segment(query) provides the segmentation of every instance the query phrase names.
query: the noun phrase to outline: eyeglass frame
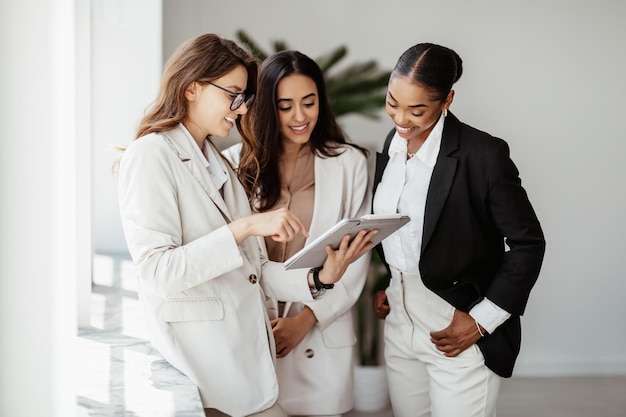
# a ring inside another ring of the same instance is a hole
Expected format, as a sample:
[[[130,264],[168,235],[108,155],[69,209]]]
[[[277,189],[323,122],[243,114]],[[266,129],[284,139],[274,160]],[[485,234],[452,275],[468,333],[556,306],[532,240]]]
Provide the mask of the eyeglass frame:
[[[198,82],[205,83],[209,84],[229,94],[232,99],[230,107],[230,111],[235,111],[241,107],[244,103],[248,109],[249,109],[255,97],[254,93],[241,92],[241,93],[234,92],[218,85],[212,82],[203,80],[199,80]]]

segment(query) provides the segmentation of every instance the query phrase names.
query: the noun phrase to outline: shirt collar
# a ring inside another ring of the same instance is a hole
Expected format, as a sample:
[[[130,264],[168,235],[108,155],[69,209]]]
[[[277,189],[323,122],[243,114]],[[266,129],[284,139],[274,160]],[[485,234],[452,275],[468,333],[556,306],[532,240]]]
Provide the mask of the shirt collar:
[[[207,158],[200,148],[195,140],[190,133],[186,128],[183,123],[180,123],[180,126],[183,131],[190,142],[194,151],[200,158],[203,163],[205,168],[207,168],[210,166],[209,162]],[[210,144],[206,143],[206,138],[205,140],[205,149]]]
[[[442,114],[427,138],[414,157],[417,158],[428,167],[433,168],[436,162],[440,148],[445,116]],[[389,156],[391,159],[394,155],[399,154],[406,160],[407,154],[407,141],[404,139],[396,132],[389,147]]]
[[[205,138],[205,145],[204,147],[206,154],[199,147],[195,140],[186,128],[183,123],[179,123],[181,128],[191,143],[192,147],[200,158],[204,166],[209,172],[215,185],[219,190],[224,184],[228,178],[227,174],[222,170],[216,156],[210,143]]]

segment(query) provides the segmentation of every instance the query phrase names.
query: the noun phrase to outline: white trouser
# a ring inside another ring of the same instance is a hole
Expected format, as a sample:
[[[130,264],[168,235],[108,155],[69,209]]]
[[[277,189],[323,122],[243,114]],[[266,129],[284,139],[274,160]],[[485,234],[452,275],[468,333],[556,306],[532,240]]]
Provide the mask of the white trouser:
[[[477,346],[473,345],[456,357],[450,358],[444,356],[430,340],[430,332],[441,330],[448,326],[453,317],[454,307],[425,287],[418,274],[402,273],[392,268],[392,280],[386,292],[391,310],[385,321],[385,356],[390,395],[394,417],[411,417],[422,416],[445,417],[494,417],[501,378],[485,366],[482,354]]]

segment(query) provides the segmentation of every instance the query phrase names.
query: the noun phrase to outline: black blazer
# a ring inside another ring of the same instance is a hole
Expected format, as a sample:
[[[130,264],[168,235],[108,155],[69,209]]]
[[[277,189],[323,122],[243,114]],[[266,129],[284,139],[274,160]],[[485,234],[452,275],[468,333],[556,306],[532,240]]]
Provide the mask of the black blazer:
[[[421,255],[419,266],[424,285],[458,309],[468,311],[485,296],[511,314],[511,318],[477,343],[484,356],[486,365],[501,377],[510,377],[520,348],[521,340],[520,317],[523,313],[531,290],[538,277],[545,250],[545,242],[542,229],[519,178],[519,172],[510,157],[507,143],[461,122],[449,112],[444,125],[440,150],[428,189],[424,219]],[[375,193],[389,158],[387,151],[395,129],[387,137],[383,153],[377,153],[374,187]],[[382,248],[379,244],[377,248],[383,260]]]

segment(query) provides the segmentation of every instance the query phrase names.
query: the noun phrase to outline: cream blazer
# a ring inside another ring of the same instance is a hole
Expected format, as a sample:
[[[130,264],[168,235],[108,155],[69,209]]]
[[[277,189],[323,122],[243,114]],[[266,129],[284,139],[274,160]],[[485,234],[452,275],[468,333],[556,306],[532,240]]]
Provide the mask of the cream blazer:
[[[367,253],[350,265],[341,280],[321,297],[311,302],[286,304],[287,315],[292,316],[301,310],[305,304],[313,310],[318,323],[299,345],[285,357],[277,360],[277,368],[280,391],[279,402],[289,415],[309,415],[342,414],[353,408],[354,345],[356,341],[351,310],[363,289],[369,265],[370,254]],[[344,146],[339,156],[328,158],[315,157],[315,190],[313,214],[307,242],[315,239],[342,219],[361,216],[370,212],[371,194],[368,185],[367,159],[361,152],[351,146]],[[240,144],[224,150],[224,155],[236,166],[239,160]],[[272,279],[288,279],[293,273],[277,267],[271,271]],[[275,317],[277,311],[276,300],[289,301],[272,292],[273,302],[268,303],[270,316]],[[308,269],[300,269],[298,273],[302,276],[306,276]],[[264,271],[264,278],[270,274]]]
[[[204,407],[216,408],[232,416],[244,416],[267,409],[277,401],[278,385],[275,369],[274,342],[265,305],[266,299],[260,281],[270,290],[272,295],[294,300],[313,301],[307,282],[304,277],[284,276],[276,280],[260,280],[264,268],[280,269],[282,265],[269,262],[263,257],[264,247],[260,238],[251,237],[238,246],[227,224],[230,220],[251,214],[246,196],[235,174],[225,160],[220,162],[220,169],[227,173],[229,179],[223,187],[223,197],[215,186],[202,160],[180,126],[168,132],[147,135],[135,141],[128,147],[120,161],[118,191],[123,230],[139,279],[139,295],[144,311],[151,342],[170,363],[184,373],[198,386]]]

